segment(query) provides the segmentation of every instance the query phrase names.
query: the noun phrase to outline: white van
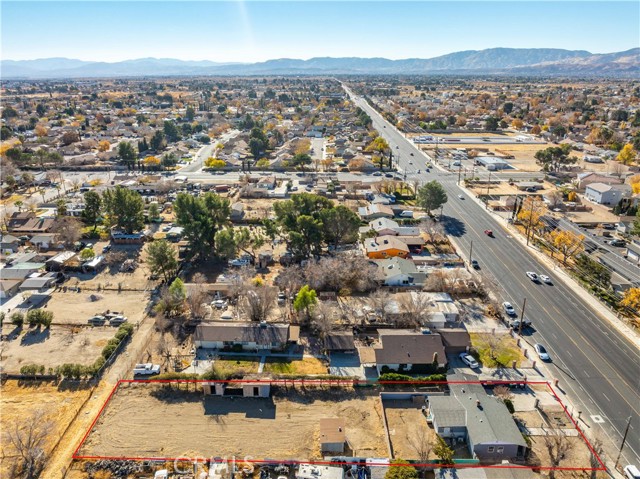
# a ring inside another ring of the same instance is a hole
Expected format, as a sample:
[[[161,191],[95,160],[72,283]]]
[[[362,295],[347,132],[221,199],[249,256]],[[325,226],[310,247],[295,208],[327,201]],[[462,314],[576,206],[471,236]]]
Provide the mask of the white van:
[[[414,214],[413,211],[409,210],[403,210],[399,215],[399,217],[406,218],[413,218]]]
[[[634,465],[628,465],[624,467],[625,478],[629,479],[640,479],[640,470]]]

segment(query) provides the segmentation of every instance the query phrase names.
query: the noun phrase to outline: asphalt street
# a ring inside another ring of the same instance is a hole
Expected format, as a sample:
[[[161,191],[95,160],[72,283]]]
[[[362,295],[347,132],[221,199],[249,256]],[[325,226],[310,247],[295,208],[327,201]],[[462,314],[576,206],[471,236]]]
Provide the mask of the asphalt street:
[[[524,334],[524,339],[532,344],[539,342],[548,347],[552,360],[549,369],[559,381],[559,388],[575,407],[574,414],[580,411],[582,424],[611,447],[619,448],[629,416],[631,423],[622,462],[640,463],[640,354],[637,348],[604,319],[591,310],[580,295],[560,281],[554,281],[554,285],[537,284],[528,279],[524,272],[532,271],[554,277],[553,273],[525,246],[510,235],[494,217],[480,205],[468,197],[457,184],[457,173],[446,173],[432,168],[430,173],[421,172],[417,177],[424,182],[435,179],[441,182],[447,192],[449,200],[443,208],[443,222],[447,231],[462,250],[462,255],[468,260],[473,242],[473,259],[479,260],[481,271],[497,285],[496,293],[501,300],[511,302],[520,313],[526,297],[525,317],[533,322],[533,328]],[[374,126],[389,143],[402,168],[413,168],[408,162],[425,164],[427,158],[418,149],[362,99],[351,95],[356,103],[370,115]],[[484,234],[486,229],[494,230],[494,239]]]

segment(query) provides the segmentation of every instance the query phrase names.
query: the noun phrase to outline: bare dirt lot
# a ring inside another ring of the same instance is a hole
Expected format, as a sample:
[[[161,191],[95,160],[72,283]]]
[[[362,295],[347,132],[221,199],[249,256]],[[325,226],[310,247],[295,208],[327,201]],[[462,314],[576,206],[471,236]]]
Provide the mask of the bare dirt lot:
[[[149,299],[149,293],[122,291],[89,291],[81,290],[77,292],[67,289],[67,293],[60,289],[53,293],[45,308],[54,313],[53,324],[69,324],[88,325],[87,321],[90,317],[108,310],[121,312],[127,317],[129,322],[134,324],[142,320],[145,308]],[[116,327],[104,326],[108,329],[115,331]]]
[[[74,417],[85,400],[90,393],[89,389],[70,389],[58,388],[55,384],[34,382],[26,385],[20,385],[18,381],[9,380],[3,383],[0,390],[0,410],[2,411],[3,433],[8,433],[17,427],[25,427],[32,416],[40,411],[44,411],[44,417],[40,422],[44,425],[51,424],[44,443],[46,454],[50,452]],[[3,434],[2,441],[3,459],[0,468],[0,477],[11,477],[9,470],[14,459],[15,449]]]
[[[50,329],[24,328],[21,334],[9,333],[8,328],[3,328],[3,333],[7,332],[9,340],[3,342],[2,357],[2,372],[19,373],[21,366],[29,364],[43,364],[48,368],[54,368],[65,363],[76,363],[86,365],[90,365],[97,359],[108,340],[115,336],[116,328],[105,327],[97,328],[88,328],[57,326],[53,325]],[[9,328],[14,331],[13,327]]]
[[[386,457],[381,405],[378,397],[374,394],[357,390],[314,389],[298,390],[272,389],[272,398],[239,398],[208,396],[204,398],[199,386],[189,384],[190,392],[184,384],[181,391],[175,383],[170,387],[151,384],[124,384],[116,392],[80,451],[80,455],[156,457],[177,457],[181,455],[228,456],[243,456],[249,454],[255,458],[296,459],[321,458],[318,443],[320,418],[345,418],[347,439],[355,454],[373,457]]]
[[[420,406],[408,400],[393,400],[389,401],[384,401],[384,409],[387,421],[394,458],[398,458],[419,460],[420,458],[417,453],[420,449],[420,442],[424,439],[428,443],[435,444],[436,438],[435,432],[427,423],[426,418],[422,412]]]

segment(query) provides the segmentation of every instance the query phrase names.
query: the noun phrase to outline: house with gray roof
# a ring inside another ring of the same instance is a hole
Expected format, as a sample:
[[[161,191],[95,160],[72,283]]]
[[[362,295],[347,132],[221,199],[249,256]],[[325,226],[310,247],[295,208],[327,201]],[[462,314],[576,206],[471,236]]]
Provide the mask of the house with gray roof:
[[[423,372],[424,368],[433,366],[442,367],[446,366],[447,362],[444,346],[440,335],[420,331],[387,329],[378,329],[380,344],[374,347],[376,366],[379,375],[388,370],[399,372],[419,373]]]
[[[280,350],[285,348],[291,343],[297,342],[299,335],[299,326],[279,323],[255,322],[228,322],[224,323],[213,323],[197,325],[194,337],[195,348],[212,349],[223,349],[241,346],[242,350],[250,351],[267,350]]]
[[[595,203],[605,205],[615,205],[623,198],[631,196],[631,187],[625,184],[619,185],[612,185],[601,183],[590,183],[585,190],[585,198]]]
[[[496,398],[487,394],[483,386],[479,384],[454,384],[449,382],[451,394],[447,396],[429,396],[429,417],[437,434],[450,442],[466,442],[470,454],[484,463],[497,463],[507,460],[515,462],[524,460],[528,447],[526,441],[503,402]],[[461,375],[449,379],[470,380],[471,377]]]
[[[386,286],[419,286],[424,284],[427,276],[425,272],[418,272],[416,265],[412,260],[399,257],[394,257],[389,259],[377,260],[376,265],[378,269],[378,274],[377,279]]]

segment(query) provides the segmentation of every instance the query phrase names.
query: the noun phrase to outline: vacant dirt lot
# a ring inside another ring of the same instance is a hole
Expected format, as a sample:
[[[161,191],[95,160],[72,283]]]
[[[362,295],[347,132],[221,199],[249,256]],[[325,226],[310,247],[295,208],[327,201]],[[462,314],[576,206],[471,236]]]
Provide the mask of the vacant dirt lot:
[[[50,423],[50,428],[46,436],[45,444],[45,450],[48,454],[57,442],[89,394],[89,389],[74,389],[61,390],[55,385],[48,383],[30,383],[22,387],[17,381],[7,381],[2,384],[0,391],[0,409],[2,413],[3,433],[14,431],[16,426],[25,427],[32,416],[40,411],[44,412],[43,425]],[[0,477],[12,477],[8,470],[14,458],[15,450],[4,435],[1,442],[4,456],[0,468]]]
[[[391,401],[384,401],[385,415],[386,415],[390,438],[393,450],[393,454],[395,458],[409,459],[420,459],[416,449],[420,450],[420,445],[424,439],[427,443],[435,444],[436,439],[436,435],[433,429],[428,426],[426,419],[421,410],[420,406],[408,400],[395,400]]]
[[[7,333],[10,339],[3,342],[2,359],[2,370],[6,372],[17,373],[24,364],[42,364],[49,368],[54,368],[65,363],[77,363],[87,365],[92,364],[100,354],[102,349],[115,334],[116,328],[105,327],[97,328],[88,328],[57,326],[53,325],[50,329],[34,329],[24,328],[21,334],[9,333],[8,328],[3,328],[3,333]],[[12,326],[11,330],[16,331]]]
[[[121,312],[127,317],[129,322],[134,324],[142,320],[145,308],[149,299],[149,294],[141,292],[132,292],[102,291],[98,292],[87,291],[75,292],[68,289],[66,293],[61,290],[54,292],[47,303],[46,308],[54,313],[54,324],[70,324],[87,325],[87,321],[90,317],[108,310]],[[104,326],[108,329],[115,331],[115,327]]]
[[[195,392],[193,384],[188,392],[184,384],[182,390],[151,384],[122,384],[80,451],[81,455],[122,456],[150,456],[175,457],[182,455],[227,456],[231,455],[242,456],[249,454],[255,458],[304,459],[319,458],[319,419],[337,417],[345,418],[347,439],[357,456],[384,457],[387,453],[385,445],[381,407],[377,396],[363,391],[307,389],[305,391],[272,389],[272,398],[256,398],[204,397],[198,386]]]

